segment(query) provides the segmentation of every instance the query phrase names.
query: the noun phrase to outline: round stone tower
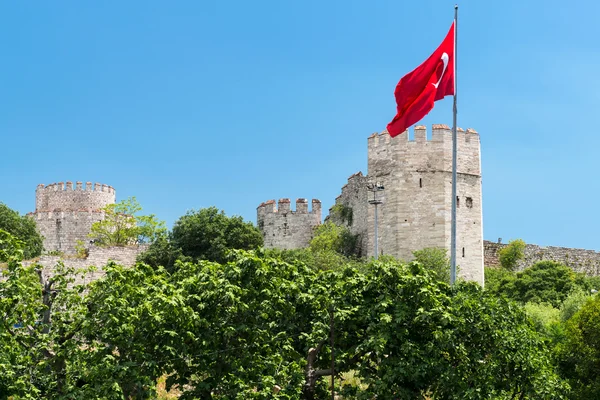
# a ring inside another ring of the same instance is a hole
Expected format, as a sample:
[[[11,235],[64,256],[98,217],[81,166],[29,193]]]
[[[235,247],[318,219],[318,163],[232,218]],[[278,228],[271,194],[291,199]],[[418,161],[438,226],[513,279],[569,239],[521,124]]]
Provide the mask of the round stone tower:
[[[46,186],[42,184],[38,185],[36,192],[36,211],[30,214],[36,222],[38,229],[44,238],[44,251],[61,251],[65,253],[74,253],[78,241],[88,242],[88,236],[92,224],[103,219],[104,215],[101,209],[107,205],[115,203],[116,196],[114,188],[104,184],[87,182],[83,188],[83,182],[77,182],[74,188],[73,183],[68,181],[50,184]]]

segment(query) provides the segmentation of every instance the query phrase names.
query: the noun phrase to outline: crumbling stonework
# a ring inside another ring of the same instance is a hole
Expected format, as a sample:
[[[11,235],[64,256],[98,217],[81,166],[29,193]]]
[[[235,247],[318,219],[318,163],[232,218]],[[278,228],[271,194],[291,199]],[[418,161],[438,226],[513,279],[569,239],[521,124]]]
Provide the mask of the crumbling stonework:
[[[43,255],[34,261],[24,261],[24,265],[38,264],[42,266],[42,273],[47,278],[52,276],[57,264],[62,261],[67,268],[72,268],[78,270],[86,269],[92,266],[96,267],[95,271],[87,273],[82,277],[79,277],[75,284],[86,284],[98,279],[102,278],[105,274],[103,267],[111,261],[123,266],[130,267],[134,266],[138,255],[147,249],[147,245],[136,245],[138,246],[118,247],[102,247],[90,246],[87,258],[79,258],[60,256]]]
[[[539,261],[546,260],[551,260],[560,262],[577,272],[581,272],[593,276],[600,276],[600,253],[592,250],[559,247],[549,246],[545,247],[531,244],[527,244],[524,251],[524,257],[518,264],[518,271],[530,266]],[[484,241],[484,250],[485,266],[490,267],[499,266],[498,251],[508,245],[494,242]]]
[[[279,200],[277,207],[274,200],[270,200],[261,204],[257,208],[257,223],[259,228],[263,235],[265,248],[293,249],[307,247],[313,236],[314,228],[321,223],[321,202],[316,199],[312,199],[312,208],[310,212],[308,210],[308,201],[305,199],[296,199],[296,210],[292,211],[290,207],[290,199],[284,198]]]
[[[365,256],[369,253],[367,248],[368,244],[368,240],[366,235],[368,219],[368,192],[367,188],[368,182],[368,177],[364,176],[361,171],[352,175],[348,179],[347,184],[342,187],[341,194],[336,199],[336,205],[341,206],[347,208],[341,210],[335,211],[336,206],[331,208],[326,219],[338,225],[342,225],[348,227],[351,233],[357,236],[357,247],[356,251],[358,256]]]
[[[29,214],[35,221],[38,229],[44,238],[44,251],[60,251],[66,254],[74,254],[78,241],[89,242],[88,235],[93,223],[102,220],[104,216],[101,209],[107,205],[115,203],[116,195],[114,188],[104,184],[87,182],[84,189],[82,182],[77,182],[74,189],[72,182],[60,182],[45,186],[42,184],[38,185],[36,192],[36,211]]]

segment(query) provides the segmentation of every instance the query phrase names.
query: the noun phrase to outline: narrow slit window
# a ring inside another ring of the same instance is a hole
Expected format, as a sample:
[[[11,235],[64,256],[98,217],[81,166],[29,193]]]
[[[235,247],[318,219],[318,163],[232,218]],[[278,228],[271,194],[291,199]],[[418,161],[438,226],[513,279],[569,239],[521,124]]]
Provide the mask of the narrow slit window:
[[[457,208],[460,207],[460,200],[458,195],[456,198],[456,206]]]
[[[422,178],[420,178],[419,181],[419,187],[422,188],[423,187],[422,184]]]
[[[464,259],[465,255],[465,249],[463,246],[462,251],[462,256]]]
[[[473,206],[473,199],[471,197],[467,197],[466,200],[466,205],[468,208],[472,208]]]

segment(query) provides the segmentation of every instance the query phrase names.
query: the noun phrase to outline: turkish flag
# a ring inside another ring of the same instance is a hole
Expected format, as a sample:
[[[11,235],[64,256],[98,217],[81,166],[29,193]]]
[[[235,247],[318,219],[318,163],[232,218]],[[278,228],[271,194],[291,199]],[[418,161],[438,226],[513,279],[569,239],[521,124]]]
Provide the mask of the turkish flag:
[[[454,33],[455,25],[454,21],[447,35],[441,44],[428,59],[413,71],[401,78],[395,89],[395,96],[397,104],[397,113],[393,120],[386,126],[391,138],[402,133],[409,127],[425,117],[434,107],[434,102],[455,93],[454,69],[455,53]]]

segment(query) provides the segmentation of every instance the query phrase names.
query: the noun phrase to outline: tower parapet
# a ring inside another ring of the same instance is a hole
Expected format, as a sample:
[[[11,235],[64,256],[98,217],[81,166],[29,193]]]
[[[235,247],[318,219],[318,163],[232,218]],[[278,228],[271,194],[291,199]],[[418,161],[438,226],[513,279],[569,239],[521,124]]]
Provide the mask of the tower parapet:
[[[93,223],[104,219],[104,213],[100,210],[110,204],[114,204],[116,199],[116,192],[114,188],[106,184],[86,182],[84,187],[83,182],[79,181],[75,182],[68,181],[49,184],[50,185],[38,184],[36,191],[36,210],[29,215],[36,221],[38,229],[44,238],[44,250],[49,251],[61,251],[65,253],[75,253],[78,241],[88,242],[88,235]]]
[[[93,186],[91,182],[86,182],[85,189],[82,182],[77,181],[74,189],[72,181],[67,181],[65,186],[65,182],[53,183],[46,186],[39,184],[36,190],[36,211],[67,210],[76,210],[85,209],[96,210],[105,207],[106,205],[115,203],[116,195],[115,189],[108,185],[97,183]]]
[[[275,200],[271,200],[261,203],[257,208],[257,223],[259,228],[263,235],[265,248],[270,248],[293,249],[307,247],[313,236],[314,228],[321,223],[321,202],[317,199],[312,199],[312,206],[310,212],[308,208],[308,200],[304,198],[297,199],[295,211],[291,209],[291,201],[287,198],[281,198],[276,204]]]

